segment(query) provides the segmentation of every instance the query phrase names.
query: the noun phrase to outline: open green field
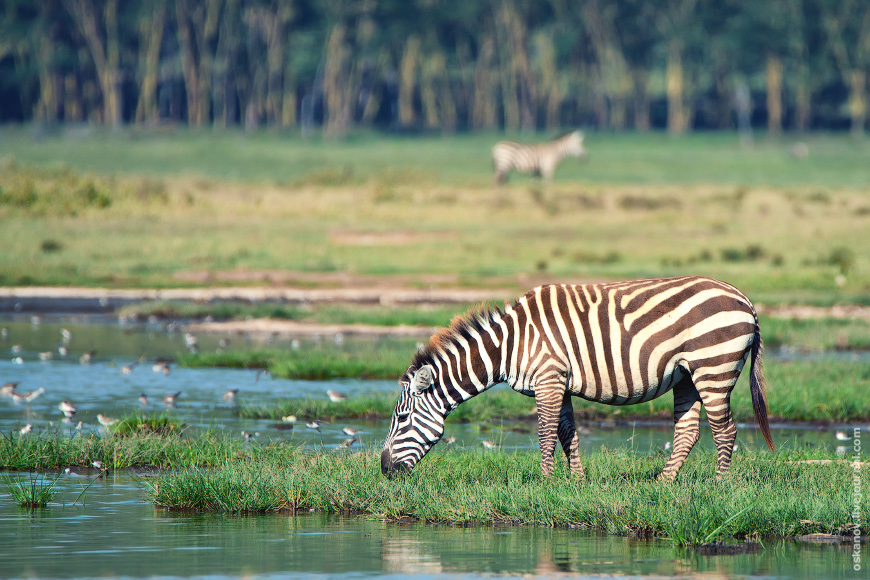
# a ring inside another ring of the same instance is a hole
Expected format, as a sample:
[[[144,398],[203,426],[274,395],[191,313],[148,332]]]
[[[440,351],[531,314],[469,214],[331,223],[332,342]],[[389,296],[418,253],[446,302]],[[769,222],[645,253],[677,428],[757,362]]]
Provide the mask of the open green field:
[[[565,161],[550,188],[528,177],[515,177],[504,189],[493,186],[488,151],[499,135],[412,138],[362,134],[337,143],[282,135],[197,132],[94,134],[53,133],[35,139],[29,130],[4,128],[0,140],[0,202],[1,284],[154,287],[264,283],[258,272],[308,273],[307,285],[329,285],[315,276],[340,272],[413,287],[454,286],[497,288],[518,292],[538,282],[612,279],[698,273],[733,282],[757,302],[813,304],[870,303],[870,145],[827,134],[805,136],[811,155],[800,162],[789,154],[792,139],[759,140],[752,148],[740,148],[736,134],[699,134],[676,139],[660,134],[590,134],[587,162]]]

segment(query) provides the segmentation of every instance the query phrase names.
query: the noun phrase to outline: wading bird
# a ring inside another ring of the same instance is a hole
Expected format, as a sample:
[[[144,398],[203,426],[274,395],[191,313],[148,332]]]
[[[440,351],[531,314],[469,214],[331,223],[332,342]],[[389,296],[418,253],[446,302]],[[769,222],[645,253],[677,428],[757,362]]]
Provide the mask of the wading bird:
[[[222,397],[224,401],[234,401],[236,396],[239,391],[239,389],[227,389],[223,395],[223,397]]]
[[[0,396],[11,396],[12,393],[21,382],[7,382],[0,386]]]
[[[97,418],[99,423],[105,427],[109,427],[114,424],[117,423],[118,419],[108,417],[101,414],[97,414]]]
[[[176,392],[171,394],[167,394],[162,401],[165,406],[170,407],[174,406],[177,398],[182,392]]]
[[[58,408],[64,415],[68,419],[72,418],[77,412],[77,407],[67,400],[64,400],[59,403]]]
[[[330,401],[335,402],[341,402],[346,400],[346,396],[342,393],[336,391],[330,390],[326,391],[328,397],[329,397]]]

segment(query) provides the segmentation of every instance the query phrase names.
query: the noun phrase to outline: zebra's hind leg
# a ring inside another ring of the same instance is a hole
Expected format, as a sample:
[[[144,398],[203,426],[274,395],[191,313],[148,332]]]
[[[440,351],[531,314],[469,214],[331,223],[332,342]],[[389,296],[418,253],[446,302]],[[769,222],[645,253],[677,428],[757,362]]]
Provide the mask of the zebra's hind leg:
[[[535,390],[536,406],[538,417],[538,430],[539,444],[541,451],[541,468],[543,476],[551,476],[554,468],[554,454],[565,386],[553,385],[547,386],[537,386]]]
[[[563,399],[557,432],[558,437],[566,456],[571,474],[584,478],[585,474],[580,460],[579,451],[579,439],[576,427],[572,403],[570,394],[566,392]]]
[[[717,384],[714,390],[704,390],[703,385],[699,388],[710,425],[717,452],[717,468],[716,475],[718,479],[729,472],[737,431],[730,407],[730,395],[733,384],[729,387],[723,387]]]
[[[700,412],[702,402],[698,391],[692,381],[686,376],[676,384],[673,390],[674,396],[674,418],[675,422],[673,447],[671,455],[658,478],[661,481],[673,481],[685,460],[700,436],[699,428]]]

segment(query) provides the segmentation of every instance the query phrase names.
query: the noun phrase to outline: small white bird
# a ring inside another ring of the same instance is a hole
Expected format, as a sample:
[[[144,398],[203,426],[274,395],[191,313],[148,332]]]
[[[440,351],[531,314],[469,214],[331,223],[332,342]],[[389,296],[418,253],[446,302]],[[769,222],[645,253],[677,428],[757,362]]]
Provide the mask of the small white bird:
[[[345,400],[347,396],[342,393],[335,391],[331,390],[327,390],[326,392],[331,402],[341,402]]]
[[[168,363],[162,361],[158,361],[152,365],[152,372],[157,373],[162,373],[167,376],[170,372]]]
[[[18,356],[19,357],[15,357],[10,361],[14,364],[19,365],[23,365],[24,361],[22,357]]]
[[[80,364],[85,365],[90,364],[96,353],[95,349],[90,351],[86,352],[81,355],[79,360]]]
[[[11,351],[13,354],[17,354],[21,352],[22,348],[20,344],[15,344],[11,346]]]
[[[22,436],[26,435],[32,431],[32,424],[29,424],[29,423],[19,429],[19,435]]]
[[[66,418],[71,418],[75,415],[77,411],[77,407],[70,402],[65,400],[58,404],[58,409],[63,413]]]
[[[0,388],[0,396],[11,396],[12,393],[21,382],[5,382]]]
[[[97,414],[97,418],[99,423],[105,427],[109,427],[114,424],[117,423],[118,419],[108,417],[101,414]]]
[[[62,328],[60,332],[61,332],[61,335],[64,342],[69,342],[72,338],[72,332],[65,328]]]
[[[120,374],[124,375],[128,375],[132,373],[134,367],[141,363],[145,359],[145,354],[143,353],[136,362],[126,365],[122,366],[120,370]]]
[[[41,361],[47,361],[52,360],[53,356],[53,352],[51,351],[45,351],[39,353],[39,357]]]
[[[483,442],[482,443],[485,448],[490,449],[498,448],[500,446],[496,443],[485,439],[481,441]]]
[[[236,396],[239,391],[239,389],[227,389],[223,395],[223,397],[222,397],[224,401],[234,401]]]
[[[241,433],[244,439],[248,442],[252,440],[254,436],[253,434],[243,430],[242,429]]]
[[[61,344],[57,348],[58,354],[63,358],[67,356],[68,355],[68,351],[67,347]]]
[[[452,436],[451,437],[447,437],[443,439],[444,443],[448,445],[453,444],[456,442],[456,437]]]
[[[103,464],[101,460],[95,460],[91,462],[92,466],[100,470],[104,469],[103,468]]]
[[[340,445],[339,443],[339,448],[349,448],[356,442],[356,438],[351,438],[345,439]]]
[[[175,402],[177,398],[182,392],[175,392],[177,393],[168,394],[164,397],[162,401],[165,406],[170,407],[174,406]]]
[[[189,349],[192,348],[197,347],[198,343],[198,338],[190,333],[185,333],[184,338],[185,344]]]
[[[282,417],[282,421],[288,423],[296,423],[298,418],[294,415],[288,415]]]
[[[358,429],[351,427],[344,427],[342,431],[347,435],[355,438],[355,437],[361,433],[362,432]]]
[[[847,441],[852,439],[852,437],[847,435],[844,431],[840,430],[839,429],[836,433],[836,439],[840,441]]]
[[[138,400],[139,404],[143,406],[147,406],[148,405],[148,401],[147,397],[145,393],[140,393]]]
[[[305,423],[307,427],[316,431],[320,432],[320,422],[316,420]]]
[[[662,449],[665,451],[667,451],[671,449],[672,445],[673,444],[669,441],[667,441],[663,444]]]
[[[43,386],[33,391],[27,393],[23,393],[11,392],[10,395],[15,403],[27,403],[31,402],[37,398],[46,391]]]
[[[263,375],[271,378],[272,377],[271,372],[267,369],[259,369],[256,374],[255,378],[255,382],[259,382],[260,375]]]

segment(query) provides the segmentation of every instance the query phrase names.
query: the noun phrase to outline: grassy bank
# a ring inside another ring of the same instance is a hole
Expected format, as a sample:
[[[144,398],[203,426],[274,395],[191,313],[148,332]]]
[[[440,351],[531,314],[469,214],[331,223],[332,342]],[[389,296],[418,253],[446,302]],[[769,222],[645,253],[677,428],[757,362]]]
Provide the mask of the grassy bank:
[[[20,437],[13,433],[3,434],[0,438],[0,470],[20,471],[79,467],[90,468],[93,461],[101,461],[104,468],[119,469],[137,467],[177,468],[197,466],[202,467],[225,465],[246,454],[250,448],[237,437],[212,433],[190,438],[144,435],[121,437],[107,437],[77,434],[71,437],[59,432],[48,432]]]
[[[870,364],[858,361],[816,361],[782,362],[768,361],[764,369],[769,387],[767,397],[772,420],[838,422],[870,420]],[[242,417],[280,420],[282,416],[315,417],[326,419],[385,418],[392,416],[398,391],[391,393],[376,393],[347,399],[339,403],[310,398],[287,399],[272,406],[243,406],[240,410]],[[534,400],[511,391],[505,387],[498,387],[461,405],[449,416],[448,421],[527,420],[535,418]],[[630,406],[611,406],[588,402],[578,398],[573,399],[575,412],[580,418],[592,420],[623,419],[671,419],[673,410],[673,397],[669,394],[649,402]],[[738,383],[731,397],[732,410],[737,421],[752,421],[754,417],[747,378],[744,374]]]
[[[313,509],[329,512],[369,514],[381,518],[400,520],[409,518],[431,522],[457,524],[510,524],[587,527],[618,534],[667,537],[681,545],[692,545],[734,537],[789,536],[816,532],[845,533],[852,523],[852,470],[845,464],[812,465],[795,463],[769,454],[737,455],[730,476],[718,482],[713,477],[714,456],[706,452],[691,456],[674,485],[655,482],[654,477],[664,463],[664,457],[641,456],[621,451],[604,450],[583,456],[588,475],[585,481],[568,478],[563,462],[552,479],[541,479],[538,454],[525,452],[514,454],[454,451],[428,456],[411,476],[390,481],[381,476],[377,453],[317,454],[291,453],[288,457],[239,461],[217,470],[182,470],[144,483],[152,502],[167,509],[245,513]],[[864,502],[861,521],[866,522],[870,507]],[[864,494],[868,491],[866,479],[861,485]]]

